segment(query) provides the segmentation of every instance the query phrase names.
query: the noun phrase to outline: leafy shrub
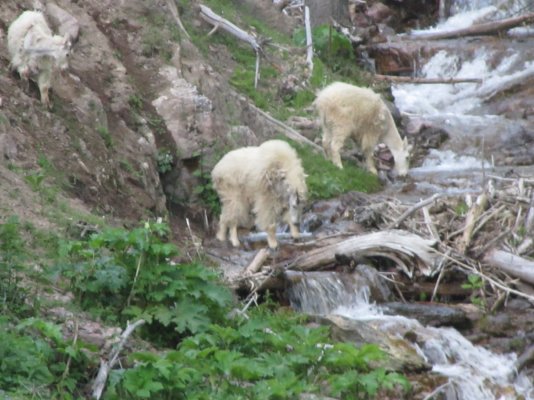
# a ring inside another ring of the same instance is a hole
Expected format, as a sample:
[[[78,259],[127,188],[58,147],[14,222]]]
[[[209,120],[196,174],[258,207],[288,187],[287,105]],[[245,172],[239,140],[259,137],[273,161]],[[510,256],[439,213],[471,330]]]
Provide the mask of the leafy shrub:
[[[232,321],[226,326],[212,325],[207,331],[188,338],[182,342],[176,350],[160,355],[144,352],[131,355],[136,367],[131,369],[114,372],[112,387],[108,391],[106,399],[138,399],[142,398],[159,399],[223,399],[293,399],[304,393],[315,393],[320,396],[339,395],[343,398],[364,398],[375,395],[380,388],[392,388],[399,384],[407,389],[409,383],[397,374],[390,374],[382,369],[369,371],[368,362],[384,357],[384,353],[375,345],[367,345],[357,348],[350,344],[339,344],[329,345],[328,328],[311,328],[304,325],[302,317],[287,313],[274,314],[261,307],[253,311],[249,319]]]
[[[140,227],[129,231],[119,228],[109,228],[100,233],[92,235],[88,241],[75,241],[67,243],[62,247],[66,261],[57,267],[60,274],[67,279],[73,292],[83,308],[102,313],[102,316],[112,319],[118,314],[120,324],[125,324],[127,319],[142,318],[149,322],[147,334],[155,340],[163,344],[174,343],[180,336],[201,331],[211,324],[222,319],[227,308],[231,302],[231,296],[229,290],[219,284],[217,275],[211,270],[197,263],[181,264],[174,264],[169,260],[179,254],[177,248],[164,240],[169,234],[169,227],[163,223],[147,223]]]
[[[157,166],[158,172],[163,174],[167,172],[171,171],[173,164],[173,157],[170,151],[165,149],[162,149],[158,151],[157,158]]]
[[[0,320],[0,392],[15,393],[23,398],[54,398],[51,393],[57,394],[59,398],[72,398],[68,394],[75,394],[77,389],[87,382],[87,358],[82,350],[85,346],[79,341],[72,343],[64,340],[59,327],[39,319],[32,318],[24,320],[16,325],[3,316]]]
[[[199,184],[194,188],[193,192],[201,201],[211,212],[212,214],[216,215],[220,214],[221,206],[220,201],[218,195],[213,186],[210,174],[203,168],[201,167],[192,174],[199,179]]]
[[[0,225],[0,301],[1,309],[3,314],[21,315],[29,312],[29,305],[25,302],[28,292],[20,283],[22,278],[21,274],[24,269],[24,262],[27,257],[25,251],[25,243],[21,235],[19,221],[17,217],[11,217],[5,222]]]

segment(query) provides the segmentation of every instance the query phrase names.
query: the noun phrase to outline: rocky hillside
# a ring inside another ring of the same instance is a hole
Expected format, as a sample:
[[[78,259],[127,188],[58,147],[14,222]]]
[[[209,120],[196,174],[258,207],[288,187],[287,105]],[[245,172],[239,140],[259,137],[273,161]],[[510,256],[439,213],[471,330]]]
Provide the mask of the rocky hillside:
[[[189,2],[180,11],[188,29],[197,37],[196,44],[180,30],[165,1],[132,0],[127,2],[63,0],[45,3],[12,0],[0,3],[0,199],[4,216],[14,214],[39,226],[67,229],[69,224],[88,219],[89,213],[105,218],[108,222],[132,225],[145,218],[173,215],[195,214],[195,188],[202,184],[207,170],[199,170],[202,162],[209,166],[215,154],[220,156],[223,149],[256,142],[275,133],[249,105],[248,100],[233,89],[228,82],[236,63],[220,43],[221,38],[206,37],[212,26],[200,20],[195,3]],[[8,25],[23,11],[35,7],[43,10],[56,31],[62,30],[54,3],[79,25],[79,33],[73,46],[68,74],[59,78],[52,86],[52,107],[49,111],[40,103],[38,87],[32,84],[26,92],[18,76],[10,71],[6,39]],[[244,1],[243,5],[287,33],[293,23],[273,7],[257,7]]]

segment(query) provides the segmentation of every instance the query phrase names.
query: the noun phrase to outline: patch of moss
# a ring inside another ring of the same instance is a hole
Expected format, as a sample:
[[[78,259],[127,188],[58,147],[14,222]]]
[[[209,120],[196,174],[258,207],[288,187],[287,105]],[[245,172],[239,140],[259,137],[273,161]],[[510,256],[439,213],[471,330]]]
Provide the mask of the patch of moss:
[[[382,184],[376,175],[374,175],[350,162],[344,161],[344,169],[339,169],[322,155],[309,147],[284,138],[279,138],[289,142],[296,150],[301,159],[306,174],[308,175],[307,182],[310,200],[327,199],[332,198],[351,191],[358,191],[368,193],[376,192],[382,188]]]

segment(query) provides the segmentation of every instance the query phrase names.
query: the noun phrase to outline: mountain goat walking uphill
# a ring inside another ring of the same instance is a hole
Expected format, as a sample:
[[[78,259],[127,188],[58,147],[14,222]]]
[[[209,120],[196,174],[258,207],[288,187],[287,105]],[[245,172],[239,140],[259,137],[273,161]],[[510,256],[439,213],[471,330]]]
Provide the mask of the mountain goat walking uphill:
[[[277,248],[276,231],[276,224],[282,221],[289,224],[291,234],[293,238],[298,238],[300,234],[298,226],[303,204],[306,198],[307,188],[305,180],[306,176],[296,152],[288,143],[280,140],[269,140],[258,146],[243,147],[229,152],[216,164],[211,173],[213,184],[221,200],[222,208],[217,236],[218,240],[225,241],[228,228],[233,246],[238,247],[240,243],[237,234],[237,226],[249,228],[254,224],[261,230],[266,231],[269,248]]]
[[[10,67],[18,72],[28,88],[28,81],[30,77],[37,82],[40,92],[41,102],[50,109],[49,90],[58,70],[63,71],[68,68],[68,56],[70,52],[70,38],[53,34],[47,23],[43,14],[37,11],[25,11],[10,25],[7,36],[8,48],[11,60]]]
[[[367,167],[371,173],[378,174],[374,163],[373,154],[375,146],[380,143],[385,143],[393,154],[395,163],[394,170],[397,175],[403,176],[407,174],[409,166],[409,157],[410,147],[405,139],[401,138],[389,110],[378,94],[369,89],[340,82],[335,82],[326,87],[319,92],[314,102],[320,118],[323,132],[322,144],[328,158],[339,168],[343,168],[340,156],[340,151],[348,138],[354,139],[364,154]]]

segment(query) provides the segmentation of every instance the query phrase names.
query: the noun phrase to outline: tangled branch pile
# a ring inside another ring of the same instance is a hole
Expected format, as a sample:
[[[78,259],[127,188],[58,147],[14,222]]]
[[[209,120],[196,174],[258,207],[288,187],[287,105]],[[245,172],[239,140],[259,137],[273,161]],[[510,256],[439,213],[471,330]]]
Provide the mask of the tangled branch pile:
[[[234,281],[234,285],[255,292],[265,288],[280,287],[288,270],[302,271],[351,268],[362,262],[369,262],[395,283],[401,297],[418,296],[425,291],[431,298],[463,300],[476,289],[488,308],[494,309],[506,302],[510,295],[517,295],[534,302],[534,262],[531,258],[534,254],[534,179],[487,176],[484,189],[477,193],[462,195],[437,194],[415,204],[406,204],[396,199],[386,198],[368,200],[365,204],[343,210],[344,217],[368,228],[373,233],[328,236],[304,243],[290,245],[292,250],[271,260],[271,266],[262,266],[271,257],[265,252],[260,252],[248,268]],[[466,291],[465,284],[471,282],[471,289]]]

